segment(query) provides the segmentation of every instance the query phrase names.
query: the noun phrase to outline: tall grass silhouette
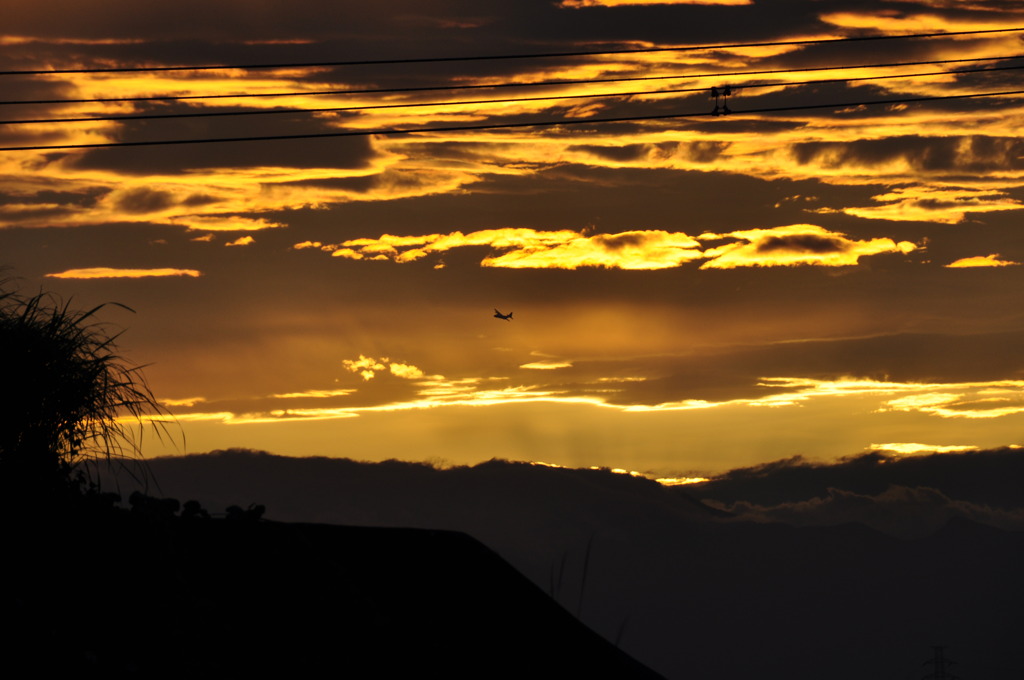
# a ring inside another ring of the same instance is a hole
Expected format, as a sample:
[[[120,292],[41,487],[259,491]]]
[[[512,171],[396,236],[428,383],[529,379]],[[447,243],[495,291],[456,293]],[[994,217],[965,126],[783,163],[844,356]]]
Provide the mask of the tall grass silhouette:
[[[75,310],[57,296],[43,292],[27,297],[10,288],[10,280],[0,281],[0,469],[0,488],[7,500],[48,497],[79,489],[84,481],[93,475],[89,464],[109,463],[136,476],[145,474],[141,464],[141,429],[148,416],[168,416],[154,397],[138,367],[121,356],[116,342],[121,332],[113,332],[95,317],[107,304],[133,310],[117,303],[103,304],[84,311]],[[165,423],[154,421],[159,436],[166,435]]]

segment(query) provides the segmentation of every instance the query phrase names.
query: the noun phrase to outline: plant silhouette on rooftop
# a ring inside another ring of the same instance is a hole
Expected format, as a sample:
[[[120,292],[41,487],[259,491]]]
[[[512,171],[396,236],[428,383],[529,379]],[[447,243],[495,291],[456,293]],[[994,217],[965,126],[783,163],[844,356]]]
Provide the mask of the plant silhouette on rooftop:
[[[145,475],[141,463],[141,426],[153,415],[158,437],[167,433],[162,417],[168,415],[152,394],[138,366],[129,363],[120,355],[116,342],[120,332],[110,333],[109,326],[96,320],[96,315],[106,304],[81,312],[52,294],[41,292],[30,297],[4,288],[8,281],[0,281],[0,482],[5,498],[51,496],[77,489],[96,472],[89,465],[104,462],[117,466],[135,476]]]

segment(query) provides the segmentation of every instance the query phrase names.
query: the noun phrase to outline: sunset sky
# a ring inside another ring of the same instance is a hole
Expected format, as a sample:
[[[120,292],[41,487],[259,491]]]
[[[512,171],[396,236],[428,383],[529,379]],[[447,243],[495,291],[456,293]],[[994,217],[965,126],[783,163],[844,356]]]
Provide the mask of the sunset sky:
[[[642,471],[664,477],[698,475],[799,455],[824,461],[873,449],[954,451],[1024,444],[1024,212],[1024,5],[1012,0],[705,0],[331,1],[16,2],[4,7],[0,39],[0,263],[27,293],[50,289],[82,308],[113,300],[101,318],[127,330],[118,342],[180,425],[185,442],[146,442],[146,455],[246,446],[282,454],[473,463],[494,457]],[[238,142],[73,148],[68,145],[304,135],[319,137]],[[728,87],[728,115],[713,115],[712,87]],[[948,33],[963,35],[833,42],[839,38]],[[101,69],[219,65],[205,70],[101,71]],[[185,115],[292,109],[259,115]]]

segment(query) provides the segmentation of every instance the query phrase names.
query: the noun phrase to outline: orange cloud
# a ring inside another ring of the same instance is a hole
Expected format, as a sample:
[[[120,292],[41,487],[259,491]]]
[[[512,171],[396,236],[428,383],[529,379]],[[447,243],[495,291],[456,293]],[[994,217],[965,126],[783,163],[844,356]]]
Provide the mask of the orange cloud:
[[[996,15],[981,20],[975,15],[965,15],[962,19],[930,13],[905,13],[894,10],[880,10],[872,12],[842,12],[824,13],[819,18],[824,22],[843,28],[876,30],[883,26],[887,34],[978,30],[993,29],[1014,26],[1012,17],[1000,17]]]
[[[46,274],[47,277],[66,279],[129,278],[160,277],[185,276],[190,277],[198,277],[202,275],[198,270],[167,268],[143,269],[95,267],[96,268],[84,268],[67,270],[63,272]]]
[[[944,266],[948,268],[965,268],[988,267],[1000,267],[1020,265],[1022,263],[1008,260],[1001,260],[998,253],[994,253],[986,256],[977,256],[959,259]]]
[[[908,253],[919,248],[915,244],[905,241],[897,243],[888,238],[879,238],[866,241],[849,239],[845,235],[827,230],[819,226],[808,224],[799,224],[768,229],[757,229],[731,232],[726,234],[702,234],[700,240],[715,240],[725,238],[736,238],[744,242],[728,244],[706,250],[704,254],[712,259],[702,265],[702,269],[728,269],[747,266],[795,266],[802,265],[835,266],[855,266],[862,256],[897,252]]]
[[[246,246],[254,243],[255,239],[250,235],[246,235],[238,238],[233,241],[225,243],[225,246],[231,247],[232,246]]]

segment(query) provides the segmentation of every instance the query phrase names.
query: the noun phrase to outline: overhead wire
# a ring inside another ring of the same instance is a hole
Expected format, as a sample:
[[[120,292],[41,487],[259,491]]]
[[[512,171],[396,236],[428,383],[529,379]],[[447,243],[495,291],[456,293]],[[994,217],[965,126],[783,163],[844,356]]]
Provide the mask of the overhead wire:
[[[573,99],[589,99],[643,96],[658,96],[708,91],[706,86],[662,90],[652,90],[587,94],[563,94],[528,97],[430,102],[411,102],[316,108],[284,108],[235,111],[206,111],[182,113],[136,114],[16,120],[0,120],[0,125],[52,124],[65,123],[127,121],[165,119],[293,114],[331,113],[387,109],[433,107],[468,106],[480,104],[513,103]],[[732,91],[755,89],[856,82],[904,78],[912,78],[1024,69],[1024,65],[920,73],[908,73],[799,81],[766,83],[730,83]]]
[[[265,98],[311,96],[369,94],[390,94],[508,88],[530,88],[534,87],[662,80],[772,75],[805,72],[844,70],[864,68],[888,68],[902,66],[918,66],[966,63],[1024,58],[1024,54],[1000,56],[851,65],[805,67],[741,71],[604,78],[492,83],[488,84],[469,84],[389,88],[337,89],[313,91],[288,91],[284,92],[154,96],[32,100],[0,100],[0,105],[35,105],[167,101],[243,98]]]
[[[625,122],[709,117],[717,114],[706,112],[679,113],[580,119],[568,119],[511,123],[440,126],[401,129],[393,128],[279,135],[193,139],[133,141],[5,147],[0,147],[0,152],[88,149],[218,143],[314,139],[351,137],[403,135],[420,133],[478,131],[539,127],[574,126]],[[1024,94],[1023,90],[897,98],[891,99],[750,109],[735,113],[756,114],[797,111],[915,103],[922,102],[1008,96]]]
[[[0,101],[0,105],[11,104],[50,104],[128,101],[164,101],[229,98],[234,96],[269,97],[332,94],[373,94],[589,84],[789,74],[803,72],[927,65],[945,65],[1016,59],[1024,55],[872,64],[825,66],[693,74],[684,74],[548,81],[464,84],[443,86],[320,91],[316,92],[220,94],[21,101]],[[47,124],[281,114],[300,114],[422,107],[461,106],[590,98],[649,97],[704,91],[706,86],[660,90],[552,95],[469,100],[384,103],[337,107],[260,109],[236,111],[211,111],[93,116],[0,121],[8,125]],[[2,147],[0,151],[76,149],[320,138],[533,127],[547,127],[704,116],[713,114],[694,112],[606,118],[568,119],[506,123],[400,128],[236,137]],[[392,63],[419,63],[487,59],[593,55],[714,49],[718,48],[827,43],[1000,33],[1024,30],[1020,28],[997,29],[890,36],[865,36],[846,38],[621,50],[403,60],[372,60],[315,64],[89,69],[73,69],[50,71],[3,71],[0,75],[26,74],[133,72],[187,70],[207,70],[217,68],[255,68]],[[1024,66],[995,66],[981,68],[948,70],[924,73],[903,73],[801,81],[729,84],[733,90],[843,83],[899,78],[913,78],[1020,69]],[[760,113],[985,97],[1009,96],[1020,92],[1007,91],[996,93],[975,93],[956,95],[941,95],[844,103],[748,109],[744,113]]]
[[[398,64],[441,63],[496,60],[530,59],[672,52],[698,51],[743,48],[896,40],[1004,33],[1024,31],[1024,26],[1003,28],[893,35],[857,36],[833,38],[699,45],[584,51],[444,57],[356,60],[323,62],[217,65],[169,66],[149,67],[105,67],[64,69],[0,70],[0,76],[17,75],[74,74],[89,73],[124,73],[214,70],[253,70],[356,66]]]

